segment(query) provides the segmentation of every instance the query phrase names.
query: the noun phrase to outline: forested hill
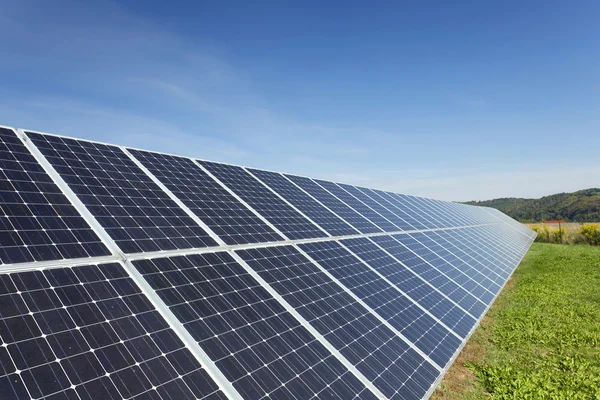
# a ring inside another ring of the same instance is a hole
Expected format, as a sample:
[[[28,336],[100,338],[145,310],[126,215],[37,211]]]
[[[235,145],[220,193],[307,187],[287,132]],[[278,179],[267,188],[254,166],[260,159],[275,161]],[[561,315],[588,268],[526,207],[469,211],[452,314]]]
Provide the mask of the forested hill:
[[[552,219],[563,219],[569,222],[596,222],[600,221],[600,188],[592,188],[571,193],[560,193],[536,199],[514,198],[502,198],[484,201],[476,201],[464,202],[468,204],[495,208],[516,219],[522,222],[535,222]]]

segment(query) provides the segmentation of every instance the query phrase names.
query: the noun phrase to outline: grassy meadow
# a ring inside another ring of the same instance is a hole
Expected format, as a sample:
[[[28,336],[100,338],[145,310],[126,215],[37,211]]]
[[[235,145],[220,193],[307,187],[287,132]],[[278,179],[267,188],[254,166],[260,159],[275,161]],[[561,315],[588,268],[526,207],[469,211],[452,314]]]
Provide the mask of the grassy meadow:
[[[457,359],[432,398],[437,400],[488,399],[600,399],[600,248],[586,245],[576,246],[541,243],[534,243],[529,252]]]

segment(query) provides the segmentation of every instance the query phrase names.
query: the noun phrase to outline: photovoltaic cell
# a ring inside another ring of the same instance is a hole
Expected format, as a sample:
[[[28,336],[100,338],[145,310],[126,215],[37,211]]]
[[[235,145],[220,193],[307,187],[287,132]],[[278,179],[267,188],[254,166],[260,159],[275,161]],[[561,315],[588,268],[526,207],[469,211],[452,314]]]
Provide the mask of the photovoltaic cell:
[[[355,235],[360,233],[342,220],[287,179],[281,174],[272,172],[250,169],[249,171],[303,213],[333,236]]]
[[[123,251],[128,253],[212,246],[217,243],[200,227],[145,174],[119,147],[53,136],[26,132],[32,141]]]
[[[129,149],[130,153],[137,159],[222,239],[229,245],[263,242],[280,241],[284,239],[192,161],[187,158]]]
[[[134,261],[135,266],[212,360],[245,399],[306,399],[317,398],[346,399],[376,399],[374,395],[336,358],[248,273],[228,253],[218,253]]]
[[[410,226],[405,230],[416,230],[427,228],[411,216],[410,210],[403,209],[400,207],[390,198],[382,191],[368,188],[364,188],[358,187],[358,189],[372,198],[382,205],[387,208],[406,222]]]
[[[388,192],[381,192],[387,199],[401,209],[404,210],[413,217],[414,221],[415,220],[424,227],[423,229],[441,228],[441,224],[429,215],[424,208],[417,205],[409,201],[407,197],[399,194]]]
[[[462,251],[476,261],[485,268],[484,271],[497,283],[501,286],[508,278],[512,270],[509,266],[508,261],[495,250],[487,244],[480,241],[478,237],[470,235],[474,232],[474,228],[462,229],[453,230],[454,236]],[[487,241],[499,247],[500,243],[490,237],[486,237]],[[438,247],[443,244],[437,243]]]
[[[458,338],[423,311],[413,302],[403,295],[393,286],[380,277],[366,265],[352,255],[339,244],[335,242],[317,242],[298,245],[298,246],[327,270],[339,281],[413,343],[441,367],[446,365],[461,342]]]
[[[0,399],[77,399],[84,400],[107,399],[227,399],[215,383],[130,278],[120,264],[103,264],[13,273],[0,275]]]
[[[402,229],[394,224],[359,200],[334,182],[330,182],[321,180],[314,180],[316,183],[329,192],[373,223],[386,232],[390,232],[402,230]]]
[[[12,130],[0,127],[0,265],[27,262],[82,258],[109,255],[110,253],[93,231]]]
[[[473,295],[464,288],[464,282],[469,282],[468,278],[456,270],[441,269],[439,270],[425,260],[420,257],[402,244],[390,236],[378,236],[369,239],[391,254],[422,279],[458,304],[474,316],[479,317],[485,310],[486,304]]]
[[[293,182],[320,202],[363,234],[381,232],[382,230],[360,214],[336,197],[331,194],[309,178],[308,178],[285,174],[284,176]]]
[[[409,202],[422,209],[426,213],[427,213],[432,220],[435,221],[437,227],[444,227],[444,228],[462,225],[448,219],[446,214],[437,210],[429,200],[429,199],[414,196],[404,195],[402,196]]]
[[[408,296],[462,337],[467,335],[475,324],[476,320],[442,294],[429,285],[421,278],[392,257],[367,238],[357,238],[340,241],[347,248],[402,291]]]
[[[358,302],[297,250],[290,246],[240,250],[239,255],[339,351],[389,399],[421,399],[432,385],[438,375],[438,371]]]
[[[420,242],[422,246],[426,247],[428,251],[436,254],[444,258],[449,255],[453,255],[460,258],[466,264],[470,267],[470,272],[479,279],[478,283],[494,294],[500,289],[501,285],[498,281],[504,281],[489,267],[487,263],[483,263],[465,251],[462,243],[463,239],[457,235],[457,230],[453,230],[449,236],[446,231],[441,231],[443,235],[435,235],[419,233],[414,235],[414,238]],[[439,239],[443,237],[448,240]]]
[[[413,236],[409,235],[394,235],[393,237],[423,259],[440,271],[451,277],[471,294],[482,301],[485,304],[489,304],[493,297],[493,293],[486,287],[495,284],[473,267],[475,263],[467,263],[455,255],[447,251],[441,251],[441,254],[435,253],[429,249]],[[421,236],[419,236],[420,240],[432,241]]]
[[[535,231],[531,230],[526,226],[513,219],[499,211],[499,210],[487,207],[472,207],[480,210],[480,208],[485,210],[492,215],[496,217],[500,220],[503,221],[518,231],[522,233],[530,239],[534,239],[536,235]]]
[[[227,186],[254,209],[264,217],[290,239],[301,239],[325,237],[328,236],[324,232],[278,197],[255,178],[242,168],[234,166],[204,161],[199,161],[205,168]]]
[[[398,228],[395,230],[414,230],[415,228],[400,216],[399,213],[395,213],[391,211],[392,207],[386,207],[384,203],[378,201],[374,195],[369,195],[359,188],[351,185],[337,183],[337,185],[383,217],[384,217],[390,222]]]

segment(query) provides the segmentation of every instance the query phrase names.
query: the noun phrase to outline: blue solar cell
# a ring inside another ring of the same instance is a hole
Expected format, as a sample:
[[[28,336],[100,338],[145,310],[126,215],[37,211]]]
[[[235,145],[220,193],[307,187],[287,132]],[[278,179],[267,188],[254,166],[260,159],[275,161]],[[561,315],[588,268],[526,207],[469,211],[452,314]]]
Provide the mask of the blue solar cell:
[[[423,311],[413,302],[403,295],[392,285],[387,282],[336,242],[319,242],[298,245],[298,246],[327,270],[346,287],[419,348],[441,367],[445,365],[462,342],[448,330]]]
[[[383,192],[387,199],[395,204],[400,209],[404,210],[414,218],[422,227],[421,229],[441,228],[443,226],[433,218],[427,211],[427,210],[420,205],[410,201],[407,196],[389,192]]]
[[[355,398],[374,399],[374,395],[304,327],[227,253],[206,254],[134,261],[136,267],[202,348],[245,399],[261,399],[268,395],[275,399],[301,399],[320,398],[349,399]]]
[[[325,237],[328,236],[315,225],[282,200],[241,167],[227,165],[203,161],[199,161],[204,167],[271,223],[290,239],[301,239]]]
[[[286,178],[290,180],[317,200],[356,229],[363,234],[380,232],[383,231],[370,221],[339,199],[324,189],[316,183],[312,179],[308,178],[291,175],[285,175]]]
[[[280,241],[284,239],[264,222],[253,212],[232,195],[191,160],[187,158],[129,149],[133,156],[137,159],[208,226],[227,244],[241,244],[276,241]]]
[[[292,246],[283,246],[238,251],[239,255],[338,350],[389,399],[421,399],[435,381],[439,372],[428,362],[381,322],[349,294]]]
[[[0,275],[4,289],[0,295],[0,399],[60,398],[64,399],[171,398],[174,394],[179,399],[227,399],[220,389],[138,288],[119,264],[103,264],[66,268],[49,269]]]
[[[333,182],[318,180],[313,180],[319,185],[333,195],[360,214],[379,227],[382,231],[389,232],[400,231],[402,229],[391,222],[383,216],[352,195],[337,184]]]
[[[476,264],[473,260],[466,260],[442,248],[438,249],[438,253],[434,252],[421,242],[422,241],[431,245],[436,244],[433,240],[421,234],[413,236],[412,235],[395,235],[393,237],[436,268],[450,276],[469,292],[488,305],[494,297],[493,290],[496,284],[477,269]]]
[[[363,188],[359,188],[351,185],[343,184],[336,184],[357,199],[365,205],[385,218],[400,230],[414,230],[414,227],[402,217],[400,212],[395,212],[393,207],[377,198],[374,194],[370,193]]]
[[[29,137],[112,238],[124,252],[129,253],[213,246],[217,243],[200,227],[127,156],[119,147],[59,137],[28,132]]]
[[[401,262],[416,275],[427,282],[477,318],[485,311],[486,305],[476,297],[463,287],[465,281],[469,280],[463,276],[464,280],[460,280],[461,274],[457,271],[446,271],[442,272],[395,239],[389,236],[380,236],[369,238],[374,242]]]
[[[27,262],[57,260],[110,255],[108,250],[54,182],[11,129],[0,128],[0,265]]]
[[[287,179],[281,174],[272,172],[250,169],[249,171],[300,211],[303,213],[333,236],[355,235],[360,233],[353,228],[297,186]]]
[[[392,257],[367,238],[357,238],[340,241],[347,248],[402,291],[414,301],[443,322],[447,326],[462,337],[466,337],[477,321],[452,301],[427,283],[426,276],[416,274]],[[394,240],[389,236],[388,239]]]
[[[381,204],[399,217],[409,225],[410,229],[405,230],[422,229],[427,228],[414,218],[411,214],[411,210],[407,209],[403,209],[393,198],[388,195],[383,191],[374,189],[364,188],[357,188]]]

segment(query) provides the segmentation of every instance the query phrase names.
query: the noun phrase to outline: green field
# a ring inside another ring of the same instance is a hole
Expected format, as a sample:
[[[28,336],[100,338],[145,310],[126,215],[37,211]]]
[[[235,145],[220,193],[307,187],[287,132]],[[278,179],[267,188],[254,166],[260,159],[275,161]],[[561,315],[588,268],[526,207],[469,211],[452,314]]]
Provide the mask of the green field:
[[[540,243],[534,243],[529,252],[457,360],[432,398],[438,400],[481,399],[600,399],[600,248],[583,245],[574,246]]]

